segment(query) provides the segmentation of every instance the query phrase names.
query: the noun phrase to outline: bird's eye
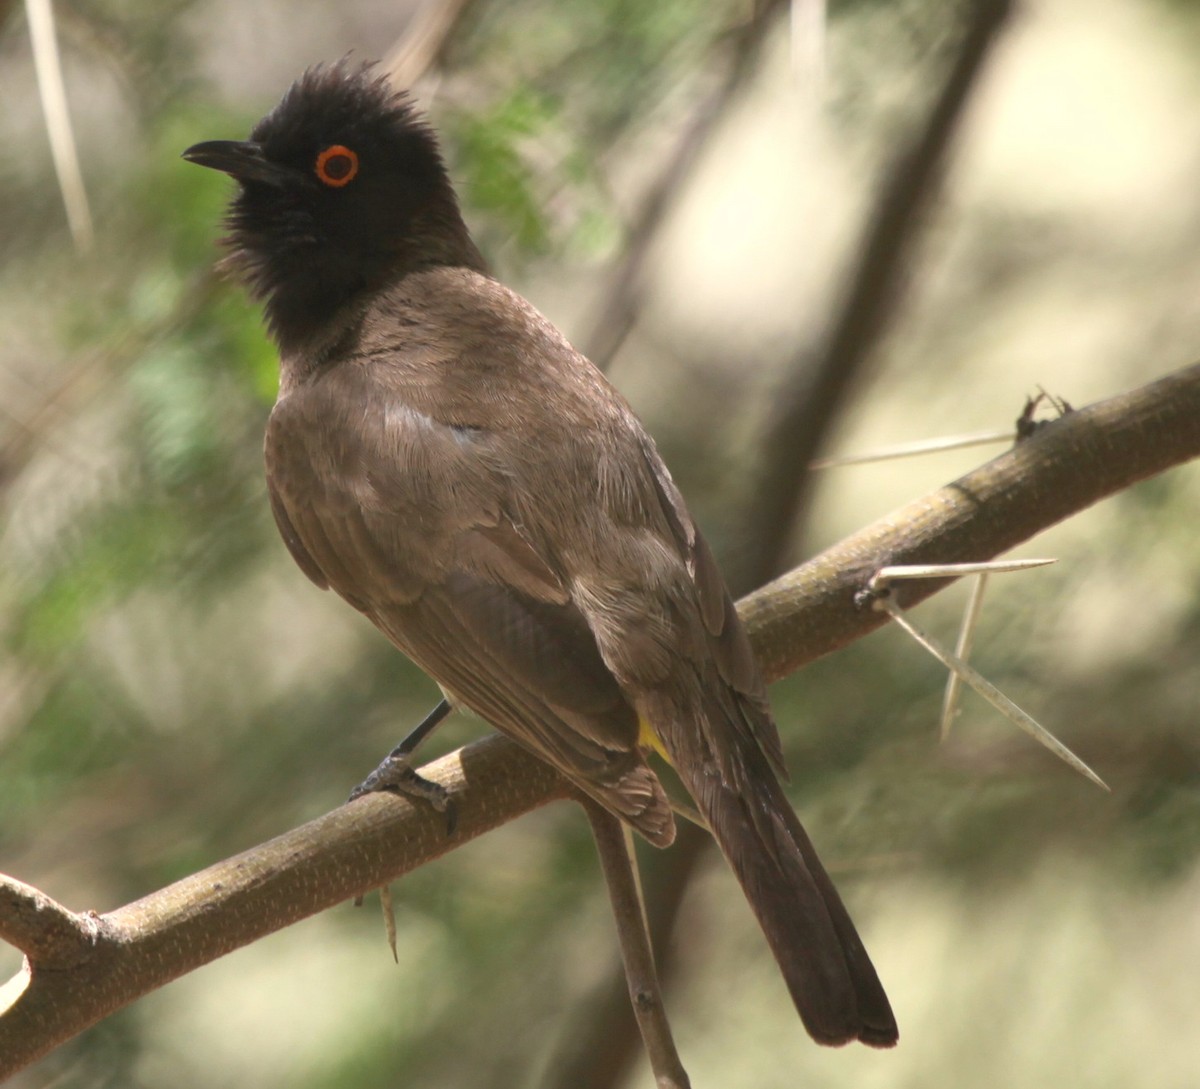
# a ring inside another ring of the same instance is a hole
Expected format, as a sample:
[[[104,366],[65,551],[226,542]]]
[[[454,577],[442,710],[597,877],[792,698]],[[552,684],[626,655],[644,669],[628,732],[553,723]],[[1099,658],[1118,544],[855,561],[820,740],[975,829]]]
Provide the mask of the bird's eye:
[[[335,188],[343,187],[354,179],[359,169],[358,155],[352,150],[342,145],[332,145],[321,151],[316,160],[314,169],[318,179],[327,186]]]

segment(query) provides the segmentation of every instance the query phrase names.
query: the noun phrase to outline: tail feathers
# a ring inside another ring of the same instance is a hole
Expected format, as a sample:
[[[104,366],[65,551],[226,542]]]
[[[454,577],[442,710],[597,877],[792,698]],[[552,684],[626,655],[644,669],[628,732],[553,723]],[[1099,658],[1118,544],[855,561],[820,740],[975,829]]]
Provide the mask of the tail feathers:
[[[693,793],[717,841],[735,873],[762,928],[808,1033],[819,1043],[837,1046],[856,1040],[875,1047],[890,1047],[898,1041],[898,1030],[887,997],[845,907],[777,781],[764,766],[762,777],[756,777],[755,800],[750,802],[714,777]]]
[[[662,848],[669,847],[675,838],[676,828],[669,799],[659,779],[639,756],[631,756],[628,760],[609,768],[603,780],[598,777],[575,780],[577,786],[614,814],[626,821],[653,845]]]

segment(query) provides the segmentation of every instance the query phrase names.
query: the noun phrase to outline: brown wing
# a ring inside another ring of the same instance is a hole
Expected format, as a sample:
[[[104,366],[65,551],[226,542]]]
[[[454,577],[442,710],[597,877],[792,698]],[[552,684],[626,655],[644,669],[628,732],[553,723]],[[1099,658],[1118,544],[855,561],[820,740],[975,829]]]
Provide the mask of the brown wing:
[[[429,472],[398,474],[369,449],[403,446],[400,437],[356,443],[340,430],[336,473],[330,451],[323,448],[315,400],[301,398],[278,405],[269,426],[266,450],[272,506],[283,537],[299,566],[319,585],[330,586],[368,617],[457,701],[542,757],[659,846],[672,842],[674,826],[667,797],[638,747],[638,715],[602,659],[586,617],[571,600],[562,576],[543,558],[506,512],[507,476],[491,474],[489,460],[468,449],[452,429],[423,426],[421,463]],[[390,414],[395,428],[409,426],[402,414]],[[320,414],[337,404],[324,393]]]
[[[753,741],[764,753],[777,774],[787,777],[779,734],[771,713],[764,682],[748,638],[724,579],[706,541],[695,526],[680,494],[652,443],[645,436],[642,446],[643,459],[664,517],[696,588],[696,600],[708,639],[706,647],[721,679],[731,690],[738,713],[734,717],[735,725],[744,725]]]
[[[271,510],[279,532],[292,557],[307,577],[322,589],[329,589],[329,583],[324,574],[299,537],[293,525],[281,498],[269,481],[268,492]]]
[[[451,696],[555,766],[607,808],[626,819],[655,845],[666,846],[674,839],[674,824],[666,794],[638,748],[638,716],[601,660],[586,620],[573,604],[558,605],[538,600],[506,586],[458,571],[441,584],[429,587],[416,603],[376,610],[371,618],[411,658],[439,681]]]

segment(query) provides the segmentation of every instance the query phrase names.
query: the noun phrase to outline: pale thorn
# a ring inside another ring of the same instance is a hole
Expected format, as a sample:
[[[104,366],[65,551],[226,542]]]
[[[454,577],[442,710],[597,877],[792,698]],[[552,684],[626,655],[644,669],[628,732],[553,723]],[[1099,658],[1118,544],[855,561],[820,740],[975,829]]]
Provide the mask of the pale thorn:
[[[380,903],[383,915],[386,935],[389,947],[392,953],[394,961],[398,964],[397,929],[394,904],[390,885],[385,884],[379,888]]]
[[[993,705],[1012,722],[1081,774],[1106,791],[1110,791],[1108,785],[1085,763],[1047,730],[969,665],[943,648],[909,621],[900,608],[886,597],[877,595],[872,603],[875,609],[885,612],[925,649]]]
[[[964,612],[955,649],[955,655],[965,663],[969,661],[989,573],[984,572],[975,577]],[[958,705],[962,682],[957,673],[950,671],[944,695],[938,735],[943,742],[947,739],[958,710]]]
[[[1015,441],[1018,434],[1010,428],[999,430],[921,440],[884,447],[856,454],[841,455],[815,459],[809,463],[809,470],[824,469],[899,459],[976,446]]]
[[[894,565],[880,568],[867,584],[871,594],[883,593],[892,581],[938,578],[957,578],[970,575],[997,574],[1028,570],[1058,562],[1053,557],[985,561],[966,563]]]
[[[51,0],[24,0],[38,87],[55,170],[71,234],[77,249],[84,253],[91,248],[94,236],[93,226],[68,107],[58,46]]]

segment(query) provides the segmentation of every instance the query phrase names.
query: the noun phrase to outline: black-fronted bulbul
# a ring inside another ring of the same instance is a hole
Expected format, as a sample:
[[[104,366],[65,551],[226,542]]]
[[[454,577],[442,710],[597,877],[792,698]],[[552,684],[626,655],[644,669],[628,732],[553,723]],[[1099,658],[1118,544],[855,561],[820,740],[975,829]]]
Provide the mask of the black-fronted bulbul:
[[[228,262],[265,306],[266,322],[280,352],[281,382],[264,443],[270,499],[279,530],[299,566],[317,586],[333,588],[463,705],[536,754],[655,845],[667,846],[676,834],[669,801],[646,757],[655,749],[675,767],[746,892],[809,1033],[820,1043],[892,1045],[898,1034],[889,1003],[848,914],[780,786],[781,750],[761,675],[721,574],[648,434],[619,393],[539,312],[489,275],[461,217],[435,138],[407,100],[370,68],[343,63],[308,70],[244,142],[212,141],[188,149],[185,159],[232,174],[239,184],[228,218]]]

